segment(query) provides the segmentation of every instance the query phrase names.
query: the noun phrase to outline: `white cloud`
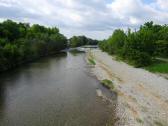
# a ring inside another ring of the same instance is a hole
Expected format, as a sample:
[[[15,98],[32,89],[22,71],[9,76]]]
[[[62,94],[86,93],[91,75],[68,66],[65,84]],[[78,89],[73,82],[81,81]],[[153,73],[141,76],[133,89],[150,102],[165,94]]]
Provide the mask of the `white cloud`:
[[[63,33],[69,37],[76,34],[79,35],[87,35],[94,38],[104,38],[110,35],[115,28],[122,28],[126,29],[128,27],[136,28],[137,27],[144,22],[153,20],[157,23],[163,23],[161,24],[167,23],[168,17],[168,10],[167,12],[168,4],[168,0],[157,0],[152,3],[145,3],[141,0],[88,0],[90,1],[82,0],[0,0],[0,19],[13,19],[19,21],[27,21],[33,23],[38,23],[49,26],[58,26]]]
[[[109,6],[118,18],[126,21],[128,24],[133,25],[138,25],[144,23],[144,22],[152,20],[156,22],[166,23],[166,21],[168,18],[168,13],[155,8],[149,4],[150,5],[145,4],[140,0],[124,0],[126,1],[120,0],[114,0]],[[152,4],[156,4],[158,3],[154,3]]]
[[[157,0],[157,5],[162,9],[168,11],[168,0]]]

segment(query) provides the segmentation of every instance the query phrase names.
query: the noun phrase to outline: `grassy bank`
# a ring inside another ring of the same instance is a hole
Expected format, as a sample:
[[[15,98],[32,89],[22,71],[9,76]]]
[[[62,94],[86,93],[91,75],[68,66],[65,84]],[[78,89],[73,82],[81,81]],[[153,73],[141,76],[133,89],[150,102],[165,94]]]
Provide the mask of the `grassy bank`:
[[[88,52],[88,56],[87,59],[88,57],[88,62],[92,65],[96,65],[96,63],[93,56],[92,56],[91,52]]]
[[[90,64],[95,65],[96,65],[95,61],[91,58],[88,59],[88,60]]]
[[[151,72],[158,73],[163,73],[167,74],[168,72],[168,62],[159,60],[155,60],[152,64],[144,68],[147,70]]]
[[[114,88],[114,85],[112,81],[107,79],[105,79],[101,81],[101,84],[107,88],[111,90],[115,89]]]

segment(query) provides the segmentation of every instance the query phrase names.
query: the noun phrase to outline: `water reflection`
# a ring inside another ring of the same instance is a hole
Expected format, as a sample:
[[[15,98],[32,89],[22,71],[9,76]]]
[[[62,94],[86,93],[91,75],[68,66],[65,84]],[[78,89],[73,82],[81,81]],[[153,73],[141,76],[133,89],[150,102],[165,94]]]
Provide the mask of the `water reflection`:
[[[72,49],[68,52],[70,53],[74,56],[80,55],[82,53],[86,53],[83,51],[81,51],[77,49]]]
[[[86,54],[81,53],[74,56],[72,53],[65,53],[60,55],[44,58],[34,63],[29,64],[25,66],[4,74],[0,76],[0,80],[1,84],[0,89],[0,126],[31,126],[84,126],[103,126],[110,121],[114,115],[113,110],[111,104],[104,102],[101,98],[97,97],[96,93],[96,89],[100,88],[110,96],[111,94],[106,89],[102,87],[96,79],[89,74],[89,70],[84,59]]]
[[[2,82],[1,81],[0,92],[0,119],[3,118],[3,113],[5,109],[5,96],[6,98],[5,94],[5,90]]]

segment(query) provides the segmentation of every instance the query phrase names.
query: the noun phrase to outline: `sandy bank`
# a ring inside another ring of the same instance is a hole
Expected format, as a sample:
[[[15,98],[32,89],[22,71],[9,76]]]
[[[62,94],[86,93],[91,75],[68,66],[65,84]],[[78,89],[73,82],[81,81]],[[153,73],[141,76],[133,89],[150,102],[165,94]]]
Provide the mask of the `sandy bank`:
[[[112,80],[115,86],[115,90],[117,91],[118,95],[118,106],[116,111],[118,116],[120,117],[120,121],[115,125],[136,126],[168,126],[168,80],[155,74],[149,72],[143,69],[135,68],[123,62],[117,61],[111,56],[110,56],[106,53],[102,52],[99,50],[92,50],[87,53],[87,57],[91,56],[93,57],[96,64],[94,68],[92,69],[94,74],[96,75],[99,80],[107,79]]]

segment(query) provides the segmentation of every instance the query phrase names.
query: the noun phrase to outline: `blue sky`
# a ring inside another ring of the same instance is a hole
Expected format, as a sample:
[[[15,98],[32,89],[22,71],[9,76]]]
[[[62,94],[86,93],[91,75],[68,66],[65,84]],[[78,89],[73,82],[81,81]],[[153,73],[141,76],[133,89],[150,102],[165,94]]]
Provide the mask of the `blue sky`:
[[[92,38],[98,39],[102,39],[106,38],[112,34],[113,30],[117,28],[121,28],[125,30],[129,27],[133,29],[137,28],[145,22],[153,20],[155,23],[164,24],[168,24],[168,0],[0,0],[0,21],[8,19],[12,19],[16,21],[29,22],[32,24],[37,23],[42,25],[51,26],[56,26],[60,29],[61,33],[65,34],[68,38],[74,35],[85,35]]]
[[[149,4],[155,2],[157,0],[143,0],[144,3]]]

